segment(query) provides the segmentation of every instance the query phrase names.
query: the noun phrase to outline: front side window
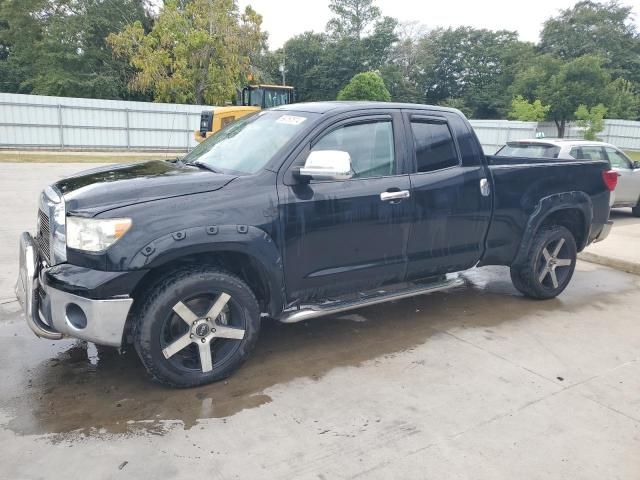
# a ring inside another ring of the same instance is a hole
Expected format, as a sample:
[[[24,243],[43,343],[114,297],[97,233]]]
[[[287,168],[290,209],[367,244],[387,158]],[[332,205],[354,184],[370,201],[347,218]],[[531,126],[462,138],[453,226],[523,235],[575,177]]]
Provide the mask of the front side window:
[[[447,124],[443,123],[412,121],[411,125],[413,133],[414,139],[417,172],[428,172],[459,165],[459,161],[453,138]]]
[[[252,174],[262,169],[276,154],[280,150],[312,122],[318,115],[313,113],[301,112],[273,111],[261,111],[256,114],[243,117],[220,130],[199,145],[190,153],[182,159],[186,164],[203,164],[212,170],[227,173]]]
[[[606,151],[609,160],[612,167],[616,168],[627,169],[631,169],[631,162],[625,155],[613,148],[607,146]]]
[[[338,150],[348,152],[350,156],[354,173],[353,178],[366,178],[393,175],[395,171],[395,157],[392,124],[391,120],[380,121],[344,126],[332,131],[323,137],[313,146],[312,151]]]

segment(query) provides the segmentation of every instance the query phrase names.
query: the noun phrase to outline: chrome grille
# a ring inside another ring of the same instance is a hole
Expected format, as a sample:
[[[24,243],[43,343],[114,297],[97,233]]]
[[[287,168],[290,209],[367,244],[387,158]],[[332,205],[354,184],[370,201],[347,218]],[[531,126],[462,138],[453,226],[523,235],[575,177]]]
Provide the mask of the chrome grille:
[[[36,242],[38,246],[39,251],[44,260],[50,265],[50,227],[49,218],[46,213],[39,209],[38,214],[38,230],[36,234]]]

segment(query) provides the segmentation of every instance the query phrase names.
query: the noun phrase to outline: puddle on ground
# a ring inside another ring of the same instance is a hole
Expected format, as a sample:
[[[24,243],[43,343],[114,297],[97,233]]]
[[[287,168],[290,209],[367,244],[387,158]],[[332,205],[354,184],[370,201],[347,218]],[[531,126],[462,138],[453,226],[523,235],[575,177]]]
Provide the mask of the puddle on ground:
[[[0,409],[11,418],[6,427],[19,434],[58,434],[59,438],[107,433],[132,433],[161,434],[178,425],[190,430],[200,419],[229,417],[243,410],[255,408],[270,402],[271,398],[265,393],[270,387],[300,378],[320,379],[331,370],[345,366],[358,366],[369,360],[405,352],[421,345],[439,330],[452,327],[487,328],[528,314],[555,310],[575,311],[584,308],[598,308],[608,296],[639,288],[628,275],[605,269],[580,269],[568,291],[560,298],[543,302],[527,300],[516,294],[510,282],[508,269],[491,267],[465,273],[467,285],[454,290],[366,308],[336,316],[290,325],[283,325],[269,319],[264,322],[259,342],[249,361],[227,381],[193,389],[177,390],[166,388],[149,380],[133,348],[122,354],[114,350],[72,340],[53,342],[35,339],[27,330],[17,311],[0,310],[4,322],[0,324],[0,350],[4,359],[0,364],[0,377],[6,379],[0,394]]]

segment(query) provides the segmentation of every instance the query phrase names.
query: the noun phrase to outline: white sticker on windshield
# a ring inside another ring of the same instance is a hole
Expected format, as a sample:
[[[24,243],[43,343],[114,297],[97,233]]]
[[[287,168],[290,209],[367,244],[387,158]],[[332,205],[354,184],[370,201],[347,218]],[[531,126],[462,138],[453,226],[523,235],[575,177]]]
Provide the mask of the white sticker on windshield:
[[[289,115],[282,115],[277,121],[276,119],[276,123],[281,123],[291,125],[298,125],[305,121],[307,119],[304,117]]]

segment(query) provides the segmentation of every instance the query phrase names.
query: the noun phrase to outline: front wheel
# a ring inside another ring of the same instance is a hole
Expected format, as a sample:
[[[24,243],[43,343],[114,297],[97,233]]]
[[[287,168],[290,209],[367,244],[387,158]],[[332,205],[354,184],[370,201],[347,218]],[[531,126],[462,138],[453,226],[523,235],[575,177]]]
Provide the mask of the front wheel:
[[[632,214],[636,217],[640,217],[640,203],[634,207],[632,207]]]
[[[577,257],[577,249],[574,236],[567,228],[560,226],[544,227],[535,235],[529,251],[527,260],[521,265],[515,265],[511,267],[511,277],[515,288],[528,297],[536,299],[548,299],[556,297],[567,287],[574,273]]]
[[[134,344],[143,363],[149,373],[160,382],[175,387],[191,387],[209,383],[226,378],[245,361],[257,340],[260,324],[260,310],[254,294],[243,281],[229,273],[211,268],[194,268],[171,275],[155,287],[140,307],[134,334]]]

